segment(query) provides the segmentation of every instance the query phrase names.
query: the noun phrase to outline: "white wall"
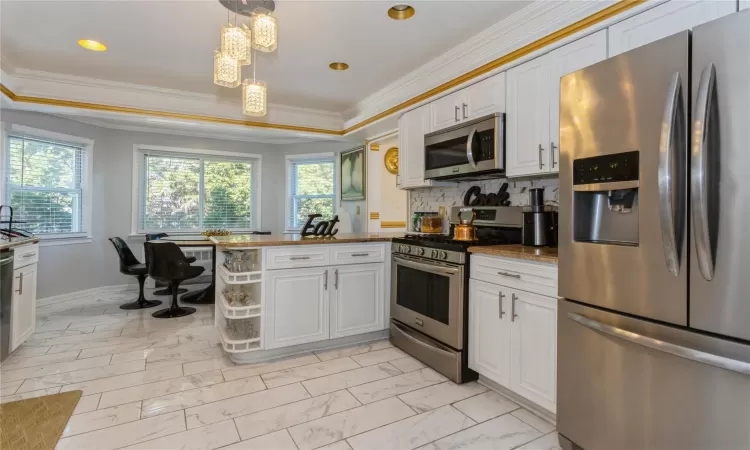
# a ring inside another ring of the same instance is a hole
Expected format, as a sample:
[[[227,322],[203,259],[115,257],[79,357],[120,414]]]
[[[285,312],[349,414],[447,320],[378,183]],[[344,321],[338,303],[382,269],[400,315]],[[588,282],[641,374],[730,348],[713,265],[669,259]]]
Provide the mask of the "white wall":
[[[2,121],[8,126],[16,124],[94,140],[93,179],[92,243],[46,246],[41,247],[39,266],[38,297],[42,298],[96,287],[135,283],[133,279],[119,273],[117,256],[108,238],[115,236],[125,237],[137,256],[141,254],[142,238],[127,238],[131,231],[131,209],[133,146],[139,144],[262,154],[261,229],[278,233],[283,232],[285,184],[285,155],[310,152],[339,151],[353,145],[339,142],[283,146],[214,139],[198,138],[110,129],[85,124],[52,115],[19,111],[2,110]]]

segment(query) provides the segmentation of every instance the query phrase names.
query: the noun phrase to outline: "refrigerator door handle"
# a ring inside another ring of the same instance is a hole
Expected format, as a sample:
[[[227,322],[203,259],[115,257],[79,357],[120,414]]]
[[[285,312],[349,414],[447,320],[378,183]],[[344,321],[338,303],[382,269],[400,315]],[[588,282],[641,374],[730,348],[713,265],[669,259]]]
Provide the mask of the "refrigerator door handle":
[[[659,152],[658,182],[659,194],[659,207],[662,239],[666,263],[671,275],[679,276],[680,266],[681,233],[683,210],[683,201],[680,194],[675,198],[675,188],[682,190],[682,186],[675,186],[680,178],[678,173],[681,168],[679,164],[680,155],[674,153],[681,152],[684,146],[682,121],[683,111],[681,78],[679,72],[675,72],[671,80],[666,101],[662,123]]]
[[[568,312],[568,318],[590,329],[603,333],[646,347],[697,362],[710,365],[731,371],[747,375],[750,375],[750,363],[721,356],[691,348],[667,342],[642,335],[596,321],[575,313]]]
[[[703,278],[708,281],[712,280],[714,273],[714,259],[712,254],[711,239],[709,225],[708,185],[706,179],[709,168],[708,155],[708,136],[715,85],[715,68],[713,64],[708,64],[702,71],[700,79],[696,101],[696,108],[693,123],[692,163],[691,170],[692,215],[698,265]]]

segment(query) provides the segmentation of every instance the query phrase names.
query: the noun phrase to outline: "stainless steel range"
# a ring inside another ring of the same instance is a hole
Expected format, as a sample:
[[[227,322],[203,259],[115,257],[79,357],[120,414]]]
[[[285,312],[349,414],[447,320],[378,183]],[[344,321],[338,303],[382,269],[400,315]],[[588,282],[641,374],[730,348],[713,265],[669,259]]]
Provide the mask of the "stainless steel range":
[[[468,247],[474,245],[516,244],[521,242],[522,210],[516,207],[476,207],[477,241],[455,241],[448,235],[408,235],[403,238],[393,240],[391,273],[391,341],[400,348],[457,383],[475,380],[478,374],[468,369],[467,354],[467,337],[469,260]],[[451,211],[451,236],[453,226],[457,223],[458,207]]]

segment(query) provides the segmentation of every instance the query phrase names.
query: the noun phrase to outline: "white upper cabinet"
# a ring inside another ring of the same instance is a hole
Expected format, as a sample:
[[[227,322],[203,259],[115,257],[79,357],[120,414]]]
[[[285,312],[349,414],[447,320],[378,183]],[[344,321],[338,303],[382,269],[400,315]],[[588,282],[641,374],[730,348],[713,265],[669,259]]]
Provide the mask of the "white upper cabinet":
[[[432,131],[440,130],[465,121],[474,119],[491,114],[505,111],[505,88],[506,78],[505,73],[500,73],[448,95],[431,102],[431,125]]]
[[[510,307],[511,289],[505,287],[470,279],[469,298],[469,367],[477,372],[506,387],[510,387],[511,335]]]
[[[510,294],[512,303],[513,325],[511,329],[511,389],[554,413],[556,408],[556,360],[557,336],[556,332],[557,318],[556,299],[542,296],[523,291],[513,290]]]
[[[547,79],[549,107],[549,123],[550,137],[548,157],[548,166],[551,172],[559,172],[559,127],[560,95],[561,77],[607,59],[607,40],[606,29],[598,32],[580,39],[553,51],[547,55]]]
[[[384,329],[384,264],[380,263],[372,264],[357,264],[332,267],[333,287],[330,310],[331,330],[331,338],[336,338],[376,331]]]
[[[609,27],[609,57],[614,56],[710,21],[737,11],[737,5],[735,1],[722,1],[712,0],[694,1],[672,0]]]
[[[266,324],[265,329],[265,348],[270,349],[329,339],[329,300],[329,269],[325,267],[304,269],[270,270],[266,272],[265,302],[263,306]]]
[[[506,172],[509,177],[537,174],[549,172],[549,165],[547,161],[549,137],[549,106],[546,93],[546,84],[545,55],[515,67],[507,71],[507,98],[506,143]]]
[[[404,113],[399,119],[399,169],[398,184],[400,188],[414,188],[432,186],[432,181],[424,179],[424,135],[430,132],[430,105],[425,105],[416,109]]]

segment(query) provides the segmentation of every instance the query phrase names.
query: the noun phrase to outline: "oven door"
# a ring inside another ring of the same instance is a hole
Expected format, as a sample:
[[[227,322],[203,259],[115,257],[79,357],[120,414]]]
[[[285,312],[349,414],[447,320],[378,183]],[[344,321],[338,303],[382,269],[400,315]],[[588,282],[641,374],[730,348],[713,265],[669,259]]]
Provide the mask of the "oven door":
[[[464,293],[463,288],[464,266],[393,254],[392,258],[391,295],[391,317],[459,351],[463,348]]]

